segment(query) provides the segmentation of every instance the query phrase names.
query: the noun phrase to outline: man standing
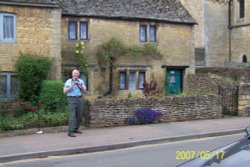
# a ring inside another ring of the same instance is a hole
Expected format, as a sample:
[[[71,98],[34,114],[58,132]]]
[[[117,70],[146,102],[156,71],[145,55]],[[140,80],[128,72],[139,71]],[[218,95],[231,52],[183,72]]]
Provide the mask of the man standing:
[[[64,85],[64,93],[67,93],[68,106],[69,110],[69,125],[68,136],[72,137],[76,137],[74,133],[82,133],[79,129],[81,123],[82,117],[83,107],[82,94],[85,93],[86,93],[86,87],[83,80],[82,80],[78,78],[80,74],[78,70],[76,70],[76,69],[72,71],[72,78],[67,80]]]

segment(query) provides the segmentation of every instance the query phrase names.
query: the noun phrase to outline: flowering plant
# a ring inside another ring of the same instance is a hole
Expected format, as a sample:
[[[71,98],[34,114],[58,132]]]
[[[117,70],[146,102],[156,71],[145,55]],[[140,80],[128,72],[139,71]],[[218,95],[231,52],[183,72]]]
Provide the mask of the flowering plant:
[[[149,124],[153,122],[157,118],[162,115],[161,112],[154,110],[150,108],[144,108],[137,110],[134,115],[135,116],[130,117],[128,120],[128,121],[130,125],[141,124]]]
[[[39,102],[37,106],[33,105],[29,102],[25,101],[19,101],[17,102],[20,107],[21,107],[21,111],[24,113],[30,112],[34,112],[40,107],[42,107],[42,104],[40,103]]]

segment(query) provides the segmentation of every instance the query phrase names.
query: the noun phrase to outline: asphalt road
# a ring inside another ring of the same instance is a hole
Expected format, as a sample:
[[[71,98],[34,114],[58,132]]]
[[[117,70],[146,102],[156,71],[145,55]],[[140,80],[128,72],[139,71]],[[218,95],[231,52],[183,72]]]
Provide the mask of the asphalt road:
[[[243,137],[244,135],[243,133],[241,134],[231,135],[227,136],[206,138],[184,141],[166,143],[151,145],[142,146],[131,148],[117,150],[113,151],[109,151],[85,154],[66,156],[50,157],[42,159],[34,159],[18,161],[11,162],[0,164],[0,167],[174,167],[179,164],[189,159],[186,157],[183,158],[180,154],[182,152],[186,153],[191,152],[196,154],[202,151],[208,151],[235,141]]]

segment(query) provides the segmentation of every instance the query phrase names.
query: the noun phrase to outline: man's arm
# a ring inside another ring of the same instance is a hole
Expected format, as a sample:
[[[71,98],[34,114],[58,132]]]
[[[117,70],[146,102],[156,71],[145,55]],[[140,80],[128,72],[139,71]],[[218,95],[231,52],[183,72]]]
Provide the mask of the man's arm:
[[[71,86],[64,88],[63,92],[66,93],[71,90],[74,85],[75,85],[75,83],[74,81],[72,85],[71,83]],[[67,84],[67,83],[66,82],[66,84]]]

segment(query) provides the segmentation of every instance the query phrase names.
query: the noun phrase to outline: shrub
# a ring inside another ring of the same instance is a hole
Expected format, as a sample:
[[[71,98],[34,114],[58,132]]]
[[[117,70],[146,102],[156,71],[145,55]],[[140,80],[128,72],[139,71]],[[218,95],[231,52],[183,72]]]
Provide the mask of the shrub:
[[[61,109],[63,110],[66,103],[66,97],[63,92],[63,85],[64,85],[63,81],[59,80],[45,80],[42,84],[42,86],[39,101],[42,103],[44,108],[46,109],[55,110]]]
[[[157,118],[162,115],[161,112],[154,110],[150,108],[143,108],[138,110],[137,110],[134,115],[135,116],[130,117],[128,120],[128,121],[130,125],[141,124],[148,124],[153,123],[156,119]]]
[[[16,65],[16,72],[18,76],[20,83],[19,95],[22,100],[27,101],[37,102],[38,101],[38,97],[40,93],[41,85],[43,80],[45,80],[47,76],[52,65],[52,61],[47,57],[38,56],[38,55],[21,54],[18,59]]]

